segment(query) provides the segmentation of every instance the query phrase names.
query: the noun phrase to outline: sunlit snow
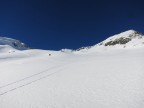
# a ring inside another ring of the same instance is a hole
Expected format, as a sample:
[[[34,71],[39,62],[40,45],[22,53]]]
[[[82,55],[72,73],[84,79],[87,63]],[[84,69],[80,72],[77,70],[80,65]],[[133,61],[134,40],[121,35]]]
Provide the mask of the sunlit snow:
[[[13,47],[9,45],[1,45],[0,48],[0,108],[143,108],[144,106],[144,39],[142,33],[132,39],[131,41],[125,44],[121,44],[110,46],[105,46],[104,44],[112,39],[115,39],[121,37],[126,37],[135,33],[133,30],[131,30],[126,32],[116,35],[105,40],[102,45],[98,44],[89,48],[84,48],[80,50],[74,51],[65,49],[60,51],[39,50],[35,49],[21,50],[17,50]]]

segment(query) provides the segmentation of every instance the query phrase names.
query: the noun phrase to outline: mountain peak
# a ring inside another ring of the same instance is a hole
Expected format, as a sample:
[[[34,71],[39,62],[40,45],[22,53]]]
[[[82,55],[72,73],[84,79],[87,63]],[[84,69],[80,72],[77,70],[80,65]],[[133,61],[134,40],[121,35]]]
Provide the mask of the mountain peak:
[[[97,48],[102,48],[100,47],[109,48],[129,48],[140,47],[144,47],[144,35],[141,33],[137,31],[133,30],[127,30],[129,31],[122,32],[122,33],[111,36],[105,40],[93,46],[87,47],[83,47],[77,50],[78,51],[86,51],[90,49]]]
[[[137,31],[133,30],[129,30],[127,31],[119,33],[121,34],[117,34],[113,36],[110,37],[118,37],[116,38],[123,37],[134,37],[132,38],[137,37],[141,36],[140,37],[143,35],[143,34]]]
[[[119,34],[112,36],[108,38],[99,44],[98,45],[108,46],[123,45],[128,45],[129,43],[129,47],[131,45],[132,46],[136,46],[138,44],[142,44],[144,41],[144,35],[141,33],[134,30],[129,30],[124,32],[123,32]]]
[[[132,34],[137,33],[139,32],[132,29],[128,30],[124,32],[119,33],[121,34]]]
[[[0,46],[2,47],[6,45],[7,45],[15,49],[22,50],[28,49],[28,47],[26,46],[27,45],[18,40],[10,38],[4,37],[0,37]]]

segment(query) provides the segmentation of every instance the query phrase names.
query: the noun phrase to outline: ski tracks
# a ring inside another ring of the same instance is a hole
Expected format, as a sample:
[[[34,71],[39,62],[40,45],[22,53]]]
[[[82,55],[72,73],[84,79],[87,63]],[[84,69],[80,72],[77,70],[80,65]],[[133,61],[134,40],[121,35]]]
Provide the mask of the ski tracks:
[[[0,86],[0,96],[4,95],[8,93],[23,87],[38,81],[51,76],[54,74],[55,74],[61,71],[69,65],[71,64],[66,64],[68,65],[60,65],[54,66],[50,68],[35,74],[29,76],[19,80],[12,82],[2,86]]]

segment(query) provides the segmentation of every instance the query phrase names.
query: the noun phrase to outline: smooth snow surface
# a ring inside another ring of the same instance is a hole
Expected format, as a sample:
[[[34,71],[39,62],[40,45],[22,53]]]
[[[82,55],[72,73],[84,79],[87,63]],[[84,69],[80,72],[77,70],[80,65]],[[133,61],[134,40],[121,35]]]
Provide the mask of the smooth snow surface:
[[[21,51],[17,50],[14,53],[13,51],[10,53],[6,51],[2,51],[0,54],[0,108],[144,108],[144,47],[140,47],[128,48],[119,49],[113,48],[94,48],[90,49],[86,52],[78,51],[74,52],[69,50],[56,51],[32,50],[25,50]],[[12,49],[7,46],[7,49]]]

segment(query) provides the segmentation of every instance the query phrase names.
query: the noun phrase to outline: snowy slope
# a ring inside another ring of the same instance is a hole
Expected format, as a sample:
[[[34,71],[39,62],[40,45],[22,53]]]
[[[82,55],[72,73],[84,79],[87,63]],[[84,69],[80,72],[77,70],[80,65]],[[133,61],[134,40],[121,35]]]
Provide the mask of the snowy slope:
[[[94,46],[86,51],[90,53],[84,53],[81,51],[72,51],[67,49],[60,51],[55,51],[35,50],[37,49],[29,50],[17,51],[13,53],[3,52],[0,56],[0,108],[143,108],[144,106],[144,47],[122,48],[116,48],[112,48],[109,46],[100,46],[97,48]],[[104,48],[107,50],[101,50]]]

